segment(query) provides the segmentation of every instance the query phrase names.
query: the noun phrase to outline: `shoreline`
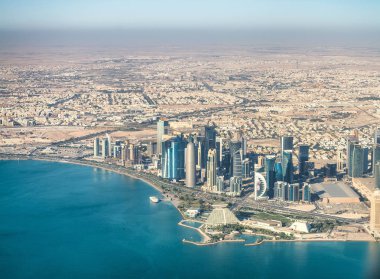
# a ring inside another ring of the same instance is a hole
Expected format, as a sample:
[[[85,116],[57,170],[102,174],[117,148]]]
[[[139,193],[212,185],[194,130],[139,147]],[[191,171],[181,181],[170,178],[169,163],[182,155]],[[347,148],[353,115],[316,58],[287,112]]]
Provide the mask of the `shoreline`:
[[[4,155],[0,154],[0,161],[32,160],[37,161],[43,161],[50,162],[71,164],[84,166],[102,169],[108,171],[126,176],[133,179],[140,180],[147,184],[156,190],[163,196],[163,190],[158,186],[146,179],[142,177],[136,175],[129,172],[125,168],[125,171],[116,169],[113,167],[108,167],[106,163],[101,162],[91,161],[80,161],[75,159],[65,158],[58,158],[40,157],[24,155]],[[365,240],[335,239],[295,239],[291,240],[283,239],[272,239],[270,240],[264,240],[259,243],[249,243],[244,246],[255,246],[263,244],[265,242],[273,242],[271,243],[280,242],[369,242],[367,243],[378,242],[375,240]],[[180,210],[173,201],[164,197],[163,201],[167,201],[171,203],[177,211],[178,211],[182,218],[177,225],[181,225],[181,226],[196,230],[204,237],[206,236],[208,240],[210,237],[198,228],[194,228],[181,223],[184,221],[193,221],[195,220],[188,219]],[[199,242],[191,241],[184,239],[181,242],[193,244],[199,246],[203,246],[214,245],[219,243],[228,242],[246,242],[242,239],[238,239],[224,240],[213,242]],[[118,167],[122,167],[123,166],[115,165]]]
[[[123,170],[119,170],[112,167],[108,167],[106,163],[94,161],[86,160],[80,161],[75,159],[65,158],[59,158],[39,157],[33,156],[33,157],[26,155],[8,155],[4,156],[4,157],[0,155],[0,161],[13,160],[28,160],[41,161],[61,163],[71,164],[90,167],[102,169],[108,171],[126,176],[130,178],[142,181],[159,192],[163,197],[162,201],[167,201],[171,203],[176,209],[180,214],[183,219],[187,219],[180,210],[172,200],[166,198],[163,194],[163,190],[158,186],[148,180],[144,178],[131,173],[127,171],[127,169]],[[121,166],[116,165],[120,168]]]

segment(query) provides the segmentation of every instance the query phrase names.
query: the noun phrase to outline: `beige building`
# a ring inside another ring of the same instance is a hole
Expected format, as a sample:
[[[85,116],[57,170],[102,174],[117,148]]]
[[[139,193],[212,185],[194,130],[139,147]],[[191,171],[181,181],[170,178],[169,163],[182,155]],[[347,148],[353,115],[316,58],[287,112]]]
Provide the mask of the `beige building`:
[[[371,201],[370,220],[370,229],[373,231],[375,231],[380,234],[380,190],[378,189],[373,192],[373,193]]]

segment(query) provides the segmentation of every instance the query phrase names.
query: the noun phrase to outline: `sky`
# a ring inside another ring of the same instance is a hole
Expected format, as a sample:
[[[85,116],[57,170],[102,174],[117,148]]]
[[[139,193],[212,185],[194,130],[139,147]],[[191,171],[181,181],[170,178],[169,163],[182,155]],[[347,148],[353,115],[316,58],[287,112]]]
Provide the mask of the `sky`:
[[[7,30],[98,29],[219,29],[228,30],[241,29],[279,29],[348,30],[380,30],[380,0],[239,0],[102,0],[0,0],[0,29]]]

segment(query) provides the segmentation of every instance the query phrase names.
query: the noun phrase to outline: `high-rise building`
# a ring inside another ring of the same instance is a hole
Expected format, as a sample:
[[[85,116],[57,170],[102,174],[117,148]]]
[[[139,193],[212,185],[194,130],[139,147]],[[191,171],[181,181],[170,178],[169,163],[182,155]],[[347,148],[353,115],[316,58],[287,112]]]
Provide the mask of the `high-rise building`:
[[[374,139],[374,143],[380,145],[380,128],[377,128],[375,132]]]
[[[204,164],[202,161],[203,159],[203,155],[204,151],[202,142],[200,141],[198,141],[197,156],[197,167],[198,169],[202,169]]]
[[[299,184],[295,183],[296,184],[290,184],[288,188],[288,200],[291,201],[295,202],[299,201]]]
[[[344,168],[344,153],[342,149],[338,149],[337,152],[337,171],[339,172],[343,172]]]
[[[193,142],[191,138],[187,144],[186,151],[186,186],[189,187],[195,187],[196,181],[196,171],[195,152],[195,147]]]
[[[245,158],[247,154],[247,141],[245,137],[241,137],[242,149],[243,154],[243,158]]]
[[[373,144],[372,153],[372,170],[374,170],[374,166],[375,166],[377,162],[380,162],[380,144],[375,144],[374,146]]]
[[[108,154],[109,149],[109,145],[108,138],[103,138],[102,141],[101,146],[102,144],[102,157],[105,158],[109,156],[109,152]]]
[[[202,127],[200,132],[200,136],[199,138],[202,143],[203,152],[202,155],[201,167],[204,168],[207,161],[207,158],[209,149],[215,149],[216,147],[216,135],[215,126],[211,126],[205,125],[207,126]]]
[[[113,149],[111,137],[109,134],[106,134],[108,145],[108,157],[112,157],[113,155]]]
[[[287,183],[292,183],[293,181],[293,171],[292,154],[292,150],[284,150],[282,154],[282,173],[283,177],[282,181],[289,182]]]
[[[161,146],[160,150],[162,151],[161,156],[161,175],[164,179],[165,178],[169,179],[169,169],[171,157],[171,149],[170,151],[171,143],[171,139],[166,139],[161,142]]]
[[[242,153],[242,149],[239,149],[233,153],[232,162],[232,176],[237,177],[242,177],[242,159],[243,155]]]
[[[185,155],[184,150],[186,146],[186,142],[182,139],[184,138],[178,136],[173,140],[171,142],[171,149],[170,172],[170,179],[180,180],[181,179],[185,178],[185,171],[184,167],[185,161],[184,159]]]
[[[207,187],[209,191],[213,191],[214,190],[214,186],[216,186],[217,168],[217,156],[216,149],[209,149],[207,159]]]
[[[307,202],[311,202],[311,188],[309,184],[305,183],[304,184],[302,188],[302,201]]]
[[[230,180],[230,192],[234,195],[240,195],[242,190],[242,178],[240,177],[231,177]]]
[[[347,140],[347,165],[346,163],[347,168],[348,176],[352,177],[353,175],[353,156],[354,146],[359,143],[357,137],[349,137]]]
[[[100,142],[99,138],[95,138],[94,141],[94,145],[93,149],[94,151],[94,155],[92,156],[96,157],[99,157],[100,155]]]
[[[259,172],[255,172],[254,177],[254,199],[256,200],[267,196],[268,189],[265,177]]]
[[[169,124],[168,120],[164,119],[159,119],[157,123],[157,154],[162,154],[162,146],[163,136],[168,134],[169,128]]]
[[[256,168],[259,169],[264,167],[265,165],[265,156],[261,156],[261,155],[257,157],[257,163],[258,161]]]
[[[216,181],[216,192],[217,192],[221,193],[224,192],[224,177],[222,176],[217,176]]]
[[[273,198],[274,196],[274,192],[275,174],[275,166],[276,156],[272,155],[268,155],[266,156],[265,157],[265,170],[266,176],[265,176],[268,189],[268,194],[269,198]]]
[[[325,172],[326,176],[327,177],[332,178],[337,176],[337,164],[335,163],[327,163],[325,167],[326,173]]]
[[[224,139],[220,137],[217,137],[216,140],[216,145],[217,157],[218,167],[222,166],[221,165],[221,163],[223,159],[224,143]]]
[[[364,172],[363,173],[363,168],[364,162],[363,164],[364,158],[364,153],[363,149],[360,144],[355,144],[353,148],[352,157],[352,177],[356,178],[357,177],[362,177]]]
[[[285,201],[288,200],[288,192],[289,187],[288,183],[287,183],[283,181],[277,181],[276,183],[275,181],[274,192],[274,198],[277,199]]]
[[[282,159],[283,153],[286,150],[293,150],[293,137],[291,136],[282,136],[280,139],[281,156]]]
[[[251,164],[249,158],[245,158],[242,162],[242,176],[243,178],[247,178],[251,177]]]
[[[306,173],[305,164],[305,162],[309,160],[309,145],[301,144],[303,145],[299,145],[299,152],[298,156],[299,162],[299,173],[302,175]]]
[[[374,167],[374,172],[375,184],[375,188],[380,190],[380,162],[377,162],[375,166]]]
[[[376,188],[372,195],[371,201],[370,216],[370,229],[380,234],[380,189]]]
[[[364,174],[368,173],[369,167],[369,148],[367,147],[363,147],[363,172]]]
[[[278,161],[276,158],[275,167],[275,175],[276,181],[281,181],[283,180],[282,165],[281,161]]]

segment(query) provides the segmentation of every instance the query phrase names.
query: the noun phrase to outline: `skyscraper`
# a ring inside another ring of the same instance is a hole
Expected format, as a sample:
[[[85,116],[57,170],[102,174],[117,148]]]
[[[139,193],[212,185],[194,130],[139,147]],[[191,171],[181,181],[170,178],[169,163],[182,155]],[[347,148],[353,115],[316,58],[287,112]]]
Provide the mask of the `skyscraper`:
[[[347,168],[348,176],[352,177],[353,167],[353,156],[354,146],[359,143],[357,137],[349,137],[347,140]]]
[[[380,162],[377,162],[375,166],[374,167],[374,172],[375,184],[375,188],[380,190]]]
[[[106,134],[108,145],[108,157],[112,157],[113,153],[112,150],[113,152],[111,137],[108,133]]]
[[[302,188],[302,201],[307,202],[311,202],[311,188],[309,184],[305,183],[304,184]]]
[[[380,146],[380,128],[377,128],[375,132],[374,138],[374,142],[375,144],[379,144]]]
[[[162,177],[167,178],[173,180],[179,180],[185,178],[184,161],[185,154],[184,151],[186,144],[182,137],[178,136],[177,137],[168,139],[162,142],[161,171]]]
[[[309,145],[301,144],[303,145],[299,145],[299,152],[298,156],[299,160],[299,172],[301,175],[306,173],[305,166],[305,162],[309,160]]]
[[[369,148],[367,147],[363,147],[363,172],[364,174],[368,173],[369,165]]]
[[[373,144],[372,153],[372,170],[374,170],[374,166],[375,166],[377,162],[380,162],[380,144],[375,144],[374,146]]]
[[[204,156],[203,155],[204,151],[203,150],[203,145],[201,141],[198,141],[197,156],[197,167],[198,169],[202,169],[204,164],[202,161]]]
[[[266,181],[268,189],[268,194],[269,198],[273,198],[274,197],[274,193],[275,173],[275,166],[276,156],[272,155],[269,155],[265,156],[265,165]]]
[[[292,154],[292,150],[284,150],[282,156],[282,172],[283,178],[282,180],[286,182],[291,183],[293,182],[293,171]]]
[[[207,187],[209,191],[213,191],[214,190],[214,186],[216,186],[216,180],[217,174],[216,170],[217,166],[217,156],[216,149],[209,149],[207,159]]]
[[[167,120],[163,119],[159,119],[157,123],[157,154],[162,154],[162,140],[163,136],[168,134],[169,123]]]
[[[299,201],[299,184],[295,183],[296,184],[290,184],[288,188],[288,200],[294,202]]]
[[[108,138],[103,138],[102,141],[102,157],[105,158],[109,156],[109,152],[108,154],[109,149],[108,142]]]
[[[184,158],[185,154],[184,151],[186,144],[182,137],[176,137],[171,143],[171,175],[172,173],[171,179],[173,179],[177,180],[185,178],[185,177],[184,162],[185,164]]]
[[[242,178],[240,177],[231,177],[230,180],[230,191],[232,195],[240,195],[242,190]]]
[[[207,125],[203,127],[202,127],[200,132],[200,136],[199,138],[202,143],[201,147],[203,150],[202,154],[201,167],[202,168],[206,167],[205,165],[207,161],[208,151],[211,149],[215,149],[216,147],[216,135],[215,126],[211,126]]]
[[[220,193],[224,192],[224,177],[222,176],[217,176],[216,181],[216,191]]]
[[[342,172],[344,169],[344,153],[342,149],[338,149],[337,152],[337,170],[338,172]]]
[[[371,201],[370,214],[370,229],[373,231],[377,231],[375,232],[380,233],[380,189],[376,188],[372,195]]]
[[[282,136],[280,139],[281,156],[282,159],[283,153],[286,150],[293,150],[293,137],[291,136]]]
[[[242,162],[242,158],[243,154],[242,153],[242,149],[239,149],[233,153],[232,162],[232,176],[237,177],[242,177],[242,166],[243,168]]]
[[[355,144],[353,148],[352,155],[352,177],[362,177],[364,172],[363,173],[364,157],[364,153],[363,149],[360,144]]]
[[[92,156],[96,157],[99,157],[100,153],[100,142],[99,138],[95,138],[94,141],[94,155]]]
[[[186,186],[189,187],[195,187],[196,181],[196,171],[195,152],[195,147],[193,142],[191,138],[187,144],[186,151]]]

